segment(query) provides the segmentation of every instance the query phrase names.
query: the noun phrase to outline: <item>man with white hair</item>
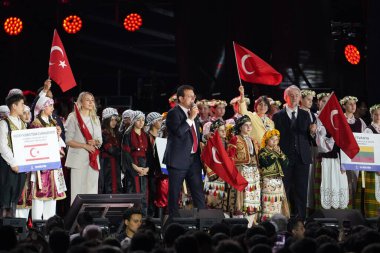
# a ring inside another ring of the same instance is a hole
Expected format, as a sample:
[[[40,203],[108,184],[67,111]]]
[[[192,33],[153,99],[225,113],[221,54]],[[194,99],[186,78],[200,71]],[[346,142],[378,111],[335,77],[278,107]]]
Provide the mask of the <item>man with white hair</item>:
[[[299,109],[299,104],[301,97],[300,89],[297,86],[293,85],[287,88],[284,92],[284,99],[286,103],[283,109],[273,115],[273,119],[276,128],[280,131],[281,135],[280,144],[281,150],[285,153],[289,160],[289,165],[283,168],[284,176],[284,184],[287,196],[291,204],[292,209],[291,212],[303,220],[306,216],[306,210],[307,194],[309,167],[312,161],[311,155],[311,151],[309,143],[311,136],[315,134],[316,126],[311,121],[308,112]]]

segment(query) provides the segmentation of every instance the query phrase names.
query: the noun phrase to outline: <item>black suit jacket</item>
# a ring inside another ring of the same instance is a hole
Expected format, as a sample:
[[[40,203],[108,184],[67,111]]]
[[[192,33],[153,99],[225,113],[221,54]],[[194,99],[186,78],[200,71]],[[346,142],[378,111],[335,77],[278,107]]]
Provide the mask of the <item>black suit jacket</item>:
[[[166,151],[165,152],[163,162],[168,166],[178,169],[185,170],[190,167],[191,159],[191,152],[193,144],[193,140],[190,125],[186,122],[187,116],[180,106],[178,104],[167,113],[166,123],[168,135]],[[199,120],[196,119],[195,121],[196,132],[197,130],[198,144],[197,154],[199,157],[200,151],[199,145],[201,138],[200,127]]]
[[[311,151],[310,144],[310,140],[309,127],[311,123],[309,113],[299,108],[298,109],[297,119],[296,121],[297,131],[296,131],[298,143],[297,144],[299,148],[303,164],[308,164],[312,163]],[[291,138],[292,138],[291,121],[287,113],[285,108],[273,115],[273,120],[275,124],[275,128],[280,131],[280,146],[283,152],[289,157],[290,152],[294,150],[294,147],[291,146],[293,142]]]

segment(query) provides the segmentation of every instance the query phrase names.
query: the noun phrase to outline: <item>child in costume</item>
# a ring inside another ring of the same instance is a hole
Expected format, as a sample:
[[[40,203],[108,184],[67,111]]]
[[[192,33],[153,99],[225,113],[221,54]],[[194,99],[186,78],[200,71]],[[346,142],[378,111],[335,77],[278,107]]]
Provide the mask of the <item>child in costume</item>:
[[[262,202],[261,200],[262,214],[261,220],[265,221],[271,218],[275,213],[281,213],[288,217],[289,217],[289,213],[284,186],[282,179],[284,175],[282,168],[288,164],[287,156],[282,152],[278,144],[279,142],[280,134],[277,129],[273,129],[266,132],[262,138],[261,149],[258,156],[259,164],[261,169],[262,187]]]

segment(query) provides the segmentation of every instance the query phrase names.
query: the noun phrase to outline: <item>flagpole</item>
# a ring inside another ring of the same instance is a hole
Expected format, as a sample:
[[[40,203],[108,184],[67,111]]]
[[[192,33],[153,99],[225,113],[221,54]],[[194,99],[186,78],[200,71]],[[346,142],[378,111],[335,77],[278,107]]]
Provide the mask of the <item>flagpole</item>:
[[[233,40],[233,46],[235,58],[237,70],[240,84],[242,86],[241,78],[240,77],[240,73],[237,60],[235,47],[235,43]]]

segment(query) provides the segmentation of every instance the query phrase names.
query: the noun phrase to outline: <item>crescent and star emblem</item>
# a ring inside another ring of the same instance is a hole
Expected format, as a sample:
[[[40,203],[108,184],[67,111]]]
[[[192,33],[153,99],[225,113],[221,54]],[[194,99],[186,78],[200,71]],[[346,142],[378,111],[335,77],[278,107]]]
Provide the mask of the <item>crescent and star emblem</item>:
[[[50,54],[54,52],[55,51],[59,51],[62,55],[62,57],[64,57],[64,53],[62,49],[58,46],[52,46]],[[60,66],[63,68],[67,66],[65,63],[64,59],[63,61],[58,61],[60,62],[59,65]],[[49,62],[49,64],[50,66],[56,64],[54,63]]]
[[[337,130],[339,129],[335,127],[333,119],[334,115],[338,114],[338,110],[332,110],[330,114],[330,120],[332,125],[335,130]]]
[[[217,157],[217,151],[215,147],[212,147],[212,156],[215,163],[221,164],[221,163]]]
[[[245,65],[245,61],[250,57],[252,57],[248,54],[244,55],[241,59],[241,65],[243,69],[244,72],[249,75],[253,74],[255,71],[248,71]]]
[[[35,157],[39,154],[39,151],[35,148],[31,148],[30,151],[30,156],[34,158]]]

